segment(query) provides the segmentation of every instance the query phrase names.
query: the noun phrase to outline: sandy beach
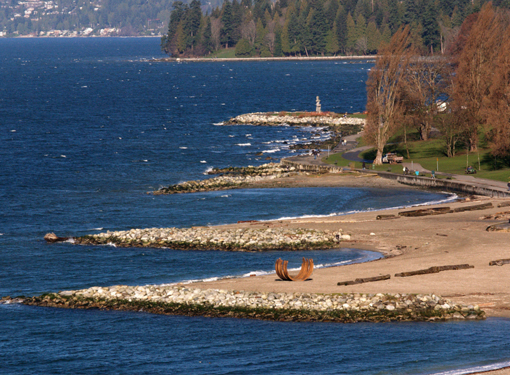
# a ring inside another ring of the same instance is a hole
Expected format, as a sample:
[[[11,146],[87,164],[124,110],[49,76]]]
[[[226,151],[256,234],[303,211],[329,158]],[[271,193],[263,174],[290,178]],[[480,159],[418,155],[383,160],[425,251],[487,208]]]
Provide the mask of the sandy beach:
[[[370,262],[315,270],[310,280],[303,282],[283,282],[274,275],[222,280],[193,285],[202,288],[213,288],[273,292],[348,293],[434,293],[464,303],[480,306],[489,316],[510,317],[510,285],[507,281],[510,276],[510,265],[489,266],[489,261],[510,258],[509,232],[488,232],[485,228],[494,223],[508,222],[508,218],[482,219],[483,216],[510,211],[509,207],[498,208],[498,204],[510,201],[504,198],[498,199],[478,196],[455,202],[438,205],[437,207],[461,208],[489,202],[494,206],[488,209],[419,217],[401,217],[389,220],[376,220],[377,214],[394,215],[412,208],[367,212],[341,216],[234,224],[226,227],[295,227],[328,230],[336,230],[340,228],[351,236],[351,240],[342,242],[342,247],[363,249],[381,252],[386,258]],[[375,176],[358,175],[354,173],[347,175],[301,176],[272,181],[271,186],[343,186],[358,187],[363,186],[408,189],[398,183]],[[406,277],[394,277],[396,273],[413,271],[432,267],[467,263],[475,268]],[[337,282],[379,276],[390,273],[392,279],[349,286],[338,286]]]

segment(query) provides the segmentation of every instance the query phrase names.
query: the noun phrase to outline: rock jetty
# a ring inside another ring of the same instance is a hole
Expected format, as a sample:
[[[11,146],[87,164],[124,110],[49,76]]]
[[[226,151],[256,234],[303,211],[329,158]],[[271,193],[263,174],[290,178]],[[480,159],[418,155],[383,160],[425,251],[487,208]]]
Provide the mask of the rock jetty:
[[[299,173],[299,170],[294,166],[275,163],[269,163],[258,166],[238,167],[231,167],[223,169],[214,169],[208,172],[208,174],[222,174],[219,176],[202,180],[188,181],[162,188],[152,193],[156,195],[169,194],[189,193],[211,191],[224,190],[247,187],[254,182],[259,182],[265,180],[270,180],[290,176]]]
[[[338,294],[286,293],[238,291],[210,289],[201,289],[178,285],[160,285],[132,286],[118,285],[109,287],[95,287],[79,290],[62,292],[23,299],[22,303],[31,305],[70,308],[127,310],[176,315],[247,318],[286,321],[321,321],[351,323],[356,322],[419,321],[469,320],[485,319],[485,314],[478,306],[460,305],[436,295],[392,294],[360,294],[356,293]]]
[[[347,234],[342,234],[342,230],[332,231],[324,231],[294,228],[279,228],[257,229],[253,228],[235,229],[219,229],[208,227],[196,227],[192,228],[161,228],[133,229],[126,231],[114,231],[73,238],[75,244],[90,245],[112,245],[120,247],[145,247],[166,248],[188,250],[214,250],[237,251],[299,250],[320,249],[329,249],[337,247],[341,240],[347,240],[351,237]]]
[[[366,123],[364,119],[347,117],[339,114],[326,112],[321,113],[311,112],[283,112],[265,113],[260,112],[256,113],[243,114],[230,119],[224,125],[244,125],[275,126],[289,125],[294,126],[327,126],[336,127],[344,125],[353,125],[362,126]]]

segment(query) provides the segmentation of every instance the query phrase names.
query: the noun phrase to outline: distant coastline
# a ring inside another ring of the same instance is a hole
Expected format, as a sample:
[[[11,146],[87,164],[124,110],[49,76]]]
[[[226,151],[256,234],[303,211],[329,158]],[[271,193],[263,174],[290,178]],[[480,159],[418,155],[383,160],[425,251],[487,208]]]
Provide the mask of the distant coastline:
[[[172,57],[162,58],[151,60],[157,62],[227,62],[250,61],[324,61],[347,60],[369,60],[374,61],[377,56],[307,56],[302,56],[298,57],[294,56],[287,57],[260,57],[238,58],[209,58],[205,57],[199,58],[176,58]]]

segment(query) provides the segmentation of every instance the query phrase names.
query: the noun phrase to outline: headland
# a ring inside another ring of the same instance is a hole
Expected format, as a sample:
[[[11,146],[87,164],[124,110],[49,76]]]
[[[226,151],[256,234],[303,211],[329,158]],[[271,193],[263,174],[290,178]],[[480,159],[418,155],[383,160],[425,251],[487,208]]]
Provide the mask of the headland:
[[[136,229],[83,236],[70,239],[77,245],[96,245],[113,244],[119,247],[149,247],[183,249],[212,249],[228,251],[254,251],[355,248],[381,252],[385,258],[370,262],[316,269],[310,279],[302,282],[285,282],[273,274],[244,278],[228,278],[186,286],[177,284],[148,286],[106,286],[18,299],[4,298],[3,303],[18,301],[32,305],[71,308],[91,308],[145,311],[161,314],[175,314],[265,319],[289,321],[379,322],[384,321],[430,321],[458,319],[484,319],[486,315],[510,317],[510,288],[506,281],[510,275],[510,252],[508,244],[510,198],[474,195],[441,205],[431,205],[421,209],[401,207],[377,212],[363,212],[347,215],[258,222],[252,221],[212,227]],[[401,184],[398,178],[389,178],[384,174],[331,166],[284,163],[272,163],[257,167],[231,168],[210,171],[220,176],[202,181],[187,182],[157,190],[154,194],[188,193],[237,188],[257,188],[315,186],[382,187],[398,189],[410,189]],[[69,239],[55,236],[49,242]],[[252,117],[248,123],[256,122]]]

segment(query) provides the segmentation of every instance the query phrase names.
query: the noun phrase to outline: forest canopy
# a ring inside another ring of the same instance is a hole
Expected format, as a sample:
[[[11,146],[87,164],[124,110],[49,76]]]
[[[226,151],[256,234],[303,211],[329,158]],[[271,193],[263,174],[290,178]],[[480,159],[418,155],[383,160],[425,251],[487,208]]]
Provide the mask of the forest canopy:
[[[167,34],[162,37],[162,50],[175,57],[191,57],[204,56],[224,48],[235,48],[236,56],[242,57],[257,56],[320,56],[377,54],[382,43],[387,43],[402,25],[409,25],[411,41],[421,53],[443,53],[455,39],[464,20],[469,16],[478,12],[487,1],[483,0],[345,0],[246,0],[225,0],[222,5],[204,14],[202,5],[199,0],[193,0],[188,4],[180,0],[173,2]],[[492,5],[506,8],[510,7],[510,0],[495,0]]]

